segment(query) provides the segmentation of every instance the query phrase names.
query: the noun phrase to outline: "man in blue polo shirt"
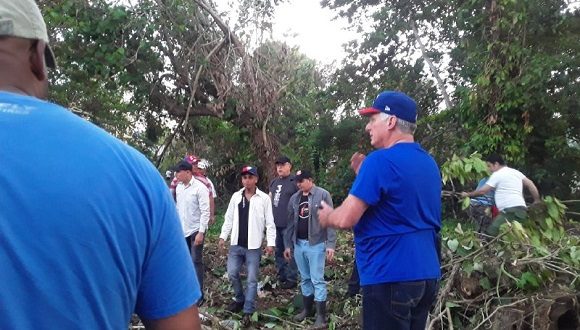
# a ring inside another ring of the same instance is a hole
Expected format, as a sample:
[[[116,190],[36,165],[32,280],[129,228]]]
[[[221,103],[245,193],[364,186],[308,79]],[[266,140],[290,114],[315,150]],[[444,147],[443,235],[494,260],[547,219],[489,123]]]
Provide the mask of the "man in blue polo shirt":
[[[182,233],[173,201],[157,171],[144,156],[99,128],[58,105],[43,100],[47,95],[47,68],[56,66],[49,47],[46,27],[39,9],[33,0],[0,0],[0,264],[2,268],[0,272],[0,329],[126,329],[133,313],[137,313],[149,329],[200,329],[199,316],[195,303],[200,297],[200,291]]]
[[[351,165],[357,176],[348,196],[339,208],[333,209],[324,203],[319,211],[320,222],[325,225],[345,229],[354,227],[357,263],[363,292],[363,329],[424,329],[429,310],[437,296],[440,267],[438,252],[438,235],[441,225],[441,181],[439,169],[433,158],[414,141],[413,133],[416,127],[416,105],[414,100],[401,92],[385,91],[378,95],[372,107],[359,110],[359,114],[370,117],[366,129],[370,136],[372,146],[377,149],[366,156],[356,152],[351,159]]]

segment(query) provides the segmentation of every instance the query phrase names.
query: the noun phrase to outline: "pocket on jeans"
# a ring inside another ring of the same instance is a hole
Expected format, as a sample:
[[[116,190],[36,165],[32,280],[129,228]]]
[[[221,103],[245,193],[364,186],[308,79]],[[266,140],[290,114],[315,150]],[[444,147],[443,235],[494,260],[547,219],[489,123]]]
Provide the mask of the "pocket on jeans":
[[[394,316],[401,319],[408,320],[411,318],[411,310],[419,304],[425,292],[425,281],[416,281],[412,282],[407,282],[391,283],[391,308]]]

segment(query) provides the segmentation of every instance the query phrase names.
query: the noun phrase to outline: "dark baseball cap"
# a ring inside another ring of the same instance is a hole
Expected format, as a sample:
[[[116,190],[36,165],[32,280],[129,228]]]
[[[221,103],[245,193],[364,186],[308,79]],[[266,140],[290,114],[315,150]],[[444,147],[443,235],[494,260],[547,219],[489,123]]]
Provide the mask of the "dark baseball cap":
[[[296,181],[301,181],[305,179],[312,179],[313,177],[310,171],[308,170],[300,170],[296,172],[296,176],[295,177]]]
[[[249,174],[254,176],[258,176],[257,168],[253,166],[244,166],[241,171],[241,175],[245,175]]]
[[[292,164],[291,160],[286,156],[281,156],[276,160],[275,164],[283,164],[288,163]]]
[[[187,170],[192,171],[192,164],[184,160],[181,160],[175,167],[175,171],[178,172],[183,170]]]

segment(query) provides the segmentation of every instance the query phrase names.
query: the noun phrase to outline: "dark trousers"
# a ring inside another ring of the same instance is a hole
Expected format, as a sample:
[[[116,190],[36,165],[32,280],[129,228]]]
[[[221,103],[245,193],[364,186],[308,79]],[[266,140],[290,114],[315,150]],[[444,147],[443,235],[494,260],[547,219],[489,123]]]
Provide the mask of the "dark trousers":
[[[278,280],[281,282],[286,282],[297,283],[297,266],[293,256],[289,262],[284,259],[283,253],[285,249],[284,242],[284,236],[287,227],[276,227],[276,236],[275,259],[278,276]]]
[[[368,330],[388,329],[391,330],[424,330],[429,311],[437,296],[439,285],[437,280],[423,280],[419,281],[387,283],[363,286],[363,329]]]
[[[502,210],[498,216],[494,220],[487,230],[487,233],[492,236],[497,236],[500,231],[500,226],[508,221],[517,221],[523,223],[527,222],[527,211],[526,207],[522,206],[513,207]]]
[[[349,296],[353,296],[359,293],[360,291],[360,282],[358,270],[356,262],[356,259],[353,259],[353,264],[352,268],[351,275],[348,281],[348,289],[347,293]]]
[[[202,256],[203,252],[204,245],[204,241],[201,242],[203,243],[197,246],[193,244],[196,236],[198,232],[194,232],[193,234],[185,238],[193,261],[198,281],[200,289],[202,295],[200,300],[203,300],[204,294],[203,288],[204,268]]]

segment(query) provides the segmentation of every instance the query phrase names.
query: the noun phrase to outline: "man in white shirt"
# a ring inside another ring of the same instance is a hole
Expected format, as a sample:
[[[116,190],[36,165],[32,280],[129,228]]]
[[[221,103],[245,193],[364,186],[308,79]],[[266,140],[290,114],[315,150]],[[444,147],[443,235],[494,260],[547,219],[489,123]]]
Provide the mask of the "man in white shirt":
[[[204,242],[204,235],[208,227],[210,215],[210,209],[209,192],[205,185],[193,177],[192,165],[186,161],[182,161],[177,165],[176,172],[176,177],[179,182],[176,187],[176,204],[182,227],[185,239],[191,254],[202,293],[201,303],[203,300],[203,278],[204,270],[202,257]],[[192,239],[195,241],[191,244]]]
[[[220,251],[224,250],[225,241],[231,233],[231,244],[228,255],[227,266],[227,272],[235,293],[235,300],[227,307],[229,311],[237,313],[243,310],[244,315],[242,321],[243,325],[248,325],[252,314],[255,309],[255,302],[257,295],[258,274],[261,255],[261,248],[264,237],[264,229],[266,233],[267,246],[264,251],[269,255],[273,254],[276,237],[276,228],[274,222],[270,197],[257,188],[258,177],[257,168],[250,166],[244,166],[241,172],[243,189],[233,194],[226,212],[220,236],[219,245]],[[240,270],[244,262],[247,270],[247,288],[245,294],[240,277]]]
[[[535,203],[541,202],[539,191],[532,181],[519,171],[507,166],[501,156],[493,154],[486,158],[486,163],[488,168],[492,173],[489,179],[483,186],[476,190],[471,192],[462,192],[461,197],[471,197],[482,196],[494,189],[494,195],[495,203],[500,212],[498,216],[488,229],[486,233],[495,236],[499,233],[499,227],[508,220],[526,221],[527,217],[527,209],[523,194],[524,185],[530,192]]]

